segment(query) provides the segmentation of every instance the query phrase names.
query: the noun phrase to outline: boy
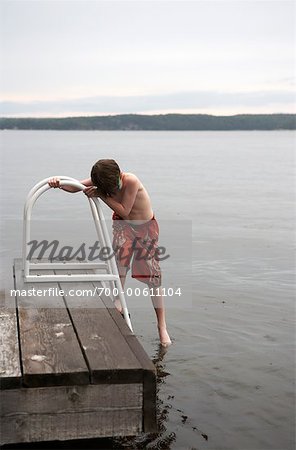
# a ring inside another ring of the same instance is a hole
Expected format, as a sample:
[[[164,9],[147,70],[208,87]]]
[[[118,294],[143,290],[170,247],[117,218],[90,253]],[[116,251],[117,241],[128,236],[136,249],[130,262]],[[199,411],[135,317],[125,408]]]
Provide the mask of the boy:
[[[161,272],[156,255],[159,229],[153,213],[149,196],[144,186],[134,174],[122,172],[116,162],[111,159],[103,159],[96,162],[91,170],[91,177],[80,182],[86,186],[84,193],[89,197],[97,196],[107,204],[113,211],[113,247],[115,251],[118,269],[123,289],[125,283],[126,275],[130,267],[131,260],[133,256],[132,269],[132,276],[147,284],[150,292],[155,293],[151,297],[156,314],[160,341],[163,346],[169,346],[171,342],[166,326],[164,304],[161,292]],[[50,187],[61,188],[69,192],[78,192],[77,188],[66,186],[60,186],[58,178],[52,178],[49,182]],[[121,308],[119,300],[115,300],[116,307],[120,312]],[[137,253],[143,257],[137,258]]]

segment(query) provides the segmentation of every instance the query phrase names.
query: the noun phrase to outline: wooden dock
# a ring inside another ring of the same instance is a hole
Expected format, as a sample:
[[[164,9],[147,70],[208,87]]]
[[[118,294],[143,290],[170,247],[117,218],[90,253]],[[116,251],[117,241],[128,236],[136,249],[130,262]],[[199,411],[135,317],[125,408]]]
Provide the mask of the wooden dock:
[[[156,369],[135,336],[131,332],[124,320],[114,307],[111,299],[103,295],[87,296],[68,296],[70,289],[92,289],[101,283],[86,282],[76,283],[67,282],[23,283],[20,260],[15,260],[14,267],[15,289],[27,291],[31,288],[40,289],[55,288],[57,293],[61,289],[65,292],[64,296],[56,295],[40,296],[16,295],[15,302],[11,297],[11,306],[4,306],[0,312],[0,329],[1,365],[0,369],[1,389],[1,444],[28,442],[136,435],[143,432],[157,432],[156,415]]]

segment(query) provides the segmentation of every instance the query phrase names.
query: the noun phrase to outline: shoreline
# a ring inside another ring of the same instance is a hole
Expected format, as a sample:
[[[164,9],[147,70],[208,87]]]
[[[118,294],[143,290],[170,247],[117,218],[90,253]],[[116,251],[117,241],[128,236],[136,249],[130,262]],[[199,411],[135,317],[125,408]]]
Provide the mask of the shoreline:
[[[296,130],[296,114],[277,113],[279,114],[241,114],[229,116],[218,116],[202,114],[177,114],[155,115],[128,114],[100,116],[52,117],[0,117],[0,130],[37,130],[104,131],[251,131]]]

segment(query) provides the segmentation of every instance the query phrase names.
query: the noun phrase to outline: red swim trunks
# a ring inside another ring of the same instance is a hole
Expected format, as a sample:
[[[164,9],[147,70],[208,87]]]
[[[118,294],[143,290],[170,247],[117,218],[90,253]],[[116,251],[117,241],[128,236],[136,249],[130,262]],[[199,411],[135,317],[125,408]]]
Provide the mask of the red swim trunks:
[[[116,257],[118,268],[123,267],[130,269],[131,259],[132,261],[132,277],[155,287],[161,286],[161,272],[158,257],[158,243],[159,229],[158,224],[154,216],[151,220],[143,224],[136,225],[136,221],[132,224],[124,220],[114,212],[113,214],[113,247]]]

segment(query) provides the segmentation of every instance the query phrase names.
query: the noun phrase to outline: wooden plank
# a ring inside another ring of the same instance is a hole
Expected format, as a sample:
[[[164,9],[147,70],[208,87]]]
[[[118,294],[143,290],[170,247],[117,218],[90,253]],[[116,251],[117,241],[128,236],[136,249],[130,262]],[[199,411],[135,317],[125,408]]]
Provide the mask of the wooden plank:
[[[141,430],[142,412],[142,384],[134,384],[106,385],[71,386],[65,387],[59,386],[29,389],[25,388],[19,389],[14,389],[3,391],[3,400],[1,404],[1,445],[8,443],[74,439],[138,434]]]
[[[133,409],[142,407],[142,383],[133,384],[112,384],[90,385],[56,386],[29,389],[25,388],[6,390],[2,392],[1,413],[1,417],[14,415],[43,414],[47,413],[52,414],[68,413],[107,410],[119,408],[128,408]]]
[[[0,385],[1,389],[7,389],[19,386],[21,385],[21,376],[20,359],[18,338],[17,331],[16,311],[5,308],[0,309]]]
[[[112,300],[102,293],[100,296],[109,313],[112,317],[117,326],[133,353],[135,355],[141,366],[143,371],[143,432],[157,432],[156,399],[156,368],[139,342],[136,337],[129,328],[119,312],[114,307]],[[94,286],[101,287],[101,282],[92,283]]]
[[[143,372],[140,364],[116,325],[98,294],[75,297],[69,295],[70,289],[93,292],[94,288],[91,282],[85,282],[81,283],[71,283],[70,287],[68,283],[59,283],[60,287],[65,293],[65,298],[72,322],[78,336],[81,345],[84,351],[91,375],[91,383],[131,383],[142,382],[143,378]]]
[[[89,372],[69,316],[61,296],[48,294],[47,296],[39,297],[17,295],[17,302],[19,317],[19,328],[21,352],[21,361],[23,369],[23,380],[24,386],[30,387],[60,385],[83,384],[89,383]],[[43,290],[59,286],[55,283],[23,283],[21,271],[21,260],[15,260],[16,286],[19,290],[34,288]],[[53,306],[51,307],[39,307],[40,303]]]
[[[110,315],[127,342],[128,342],[128,336],[133,337],[131,346],[133,347],[133,351],[140,359],[141,366],[143,369],[150,370],[156,374],[156,369],[153,363],[134,334],[127,325],[125,321],[115,307],[111,299],[102,292],[100,294],[100,298],[102,302],[105,306]],[[100,288],[102,287],[100,282],[99,281],[91,284]]]
[[[6,307],[5,302],[4,293],[1,293],[0,306],[0,389],[7,389],[21,386],[21,372],[20,361],[19,344],[17,328],[17,321],[15,299],[11,299],[12,307]]]
[[[73,413],[49,414],[32,414],[25,417],[7,417],[2,420],[1,433],[2,444],[46,441],[59,440],[86,439],[102,437],[129,436],[139,434],[141,431],[141,417],[142,413],[141,409],[131,410],[125,408],[112,411],[102,411]]]
[[[9,298],[9,306],[6,298],[5,297],[5,291],[0,291],[0,389],[7,389],[21,386],[21,370],[20,361],[19,344],[17,326],[16,302],[14,297]]]

